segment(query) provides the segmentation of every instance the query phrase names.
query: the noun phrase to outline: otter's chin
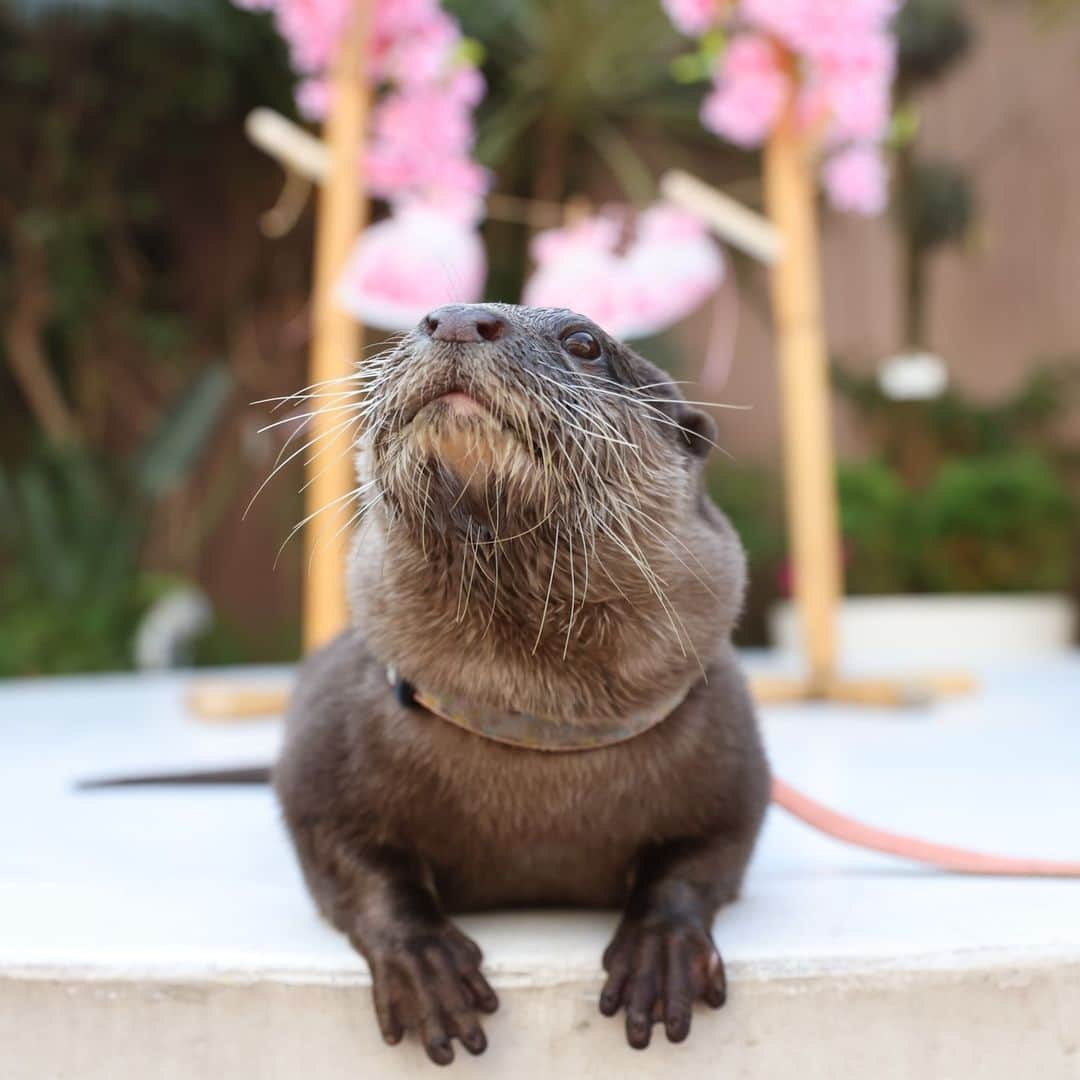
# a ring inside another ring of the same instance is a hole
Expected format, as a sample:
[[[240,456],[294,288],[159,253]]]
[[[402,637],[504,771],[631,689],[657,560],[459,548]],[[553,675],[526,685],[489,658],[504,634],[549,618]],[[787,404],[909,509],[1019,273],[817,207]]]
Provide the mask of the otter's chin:
[[[481,404],[465,394],[456,392],[442,396],[421,410],[410,426],[412,440],[422,452],[437,460],[467,486],[480,488],[509,471],[522,451],[517,439]]]

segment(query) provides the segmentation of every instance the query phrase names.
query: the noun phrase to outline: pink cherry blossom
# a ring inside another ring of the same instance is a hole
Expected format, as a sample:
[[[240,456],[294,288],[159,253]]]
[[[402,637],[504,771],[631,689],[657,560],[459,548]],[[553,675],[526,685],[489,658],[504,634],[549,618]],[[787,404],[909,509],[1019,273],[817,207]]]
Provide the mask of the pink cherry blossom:
[[[847,41],[856,40],[860,35],[883,27],[899,7],[897,0],[741,0],[740,13],[750,24],[775,36],[794,51],[816,59],[827,55],[835,49],[842,49]]]
[[[725,0],[662,0],[663,7],[671,21],[680,32],[692,36],[700,35],[712,28],[719,20]]]
[[[445,217],[452,232],[479,220],[489,180],[487,172],[471,160],[474,132],[472,111],[484,96],[485,84],[478,71],[463,59],[461,30],[455,20],[443,11],[438,0],[372,0],[368,72],[376,100],[367,145],[357,150],[372,192],[411,212],[423,204],[431,213]],[[287,41],[294,69],[302,76],[296,89],[297,107],[307,119],[322,119],[330,103],[329,70],[355,7],[355,0],[234,0],[242,8],[273,12],[277,29]]]
[[[326,115],[330,102],[331,95],[329,84],[325,78],[320,76],[314,76],[305,79],[298,83],[295,93],[296,102],[300,113],[306,120],[319,120]]]
[[[352,0],[278,0],[276,7],[276,23],[279,31],[289,44],[293,66],[300,72],[313,73],[325,68],[333,61],[334,53],[354,9]]]
[[[856,144],[829,157],[823,166],[822,179],[831,204],[838,209],[871,216],[879,214],[886,208],[888,200],[888,173],[881,151],[874,144]]]
[[[748,147],[758,145],[765,139],[779,117],[790,91],[789,79],[780,66],[778,50],[767,38],[749,34],[742,34],[734,39],[725,53],[715,86],[702,105],[702,120],[706,127],[737,145]]]
[[[430,85],[436,83],[446,75],[462,40],[460,31],[454,20],[440,10],[436,10],[425,23],[400,36],[387,41],[377,65],[379,77],[401,86]]]
[[[875,147],[885,141],[890,123],[891,85],[896,69],[896,42],[888,26],[902,0],[731,0],[714,11],[713,19],[694,16],[707,5],[664,3],[674,24],[690,33],[704,33],[718,18],[732,36],[714,75],[714,86],[702,105],[703,125],[737,145],[756,148],[767,140],[782,113],[789,94],[794,93],[798,118],[807,132],[833,154],[822,180],[835,206],[870,213],[884,206],[887,188],[883,162]]]
[[[488,185],[487,172],[468,159],[473,137],[471,117],[461,101],[434,88],[410,88],[388,94],[375,109],[372,134],[366,158],[368,180],[373,193],[389,198],[399,196],[428,197],[437,202],[446,202],[454,195],[475,199],[484,194]]]

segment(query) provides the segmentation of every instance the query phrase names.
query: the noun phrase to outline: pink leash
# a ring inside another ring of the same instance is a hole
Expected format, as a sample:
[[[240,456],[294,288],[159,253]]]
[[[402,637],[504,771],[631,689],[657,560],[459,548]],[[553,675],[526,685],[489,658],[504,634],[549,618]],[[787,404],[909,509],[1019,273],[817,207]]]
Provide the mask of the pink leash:
[[[925,864],[956,873],[975,875],[1054,877],[1080,877],[1080,862],[1006,857],[931,842],[876,828],[834,810],[790,786],[786,782],[774,778],[772,785],[772,801],[802,822],[823,833],[848,844]]]

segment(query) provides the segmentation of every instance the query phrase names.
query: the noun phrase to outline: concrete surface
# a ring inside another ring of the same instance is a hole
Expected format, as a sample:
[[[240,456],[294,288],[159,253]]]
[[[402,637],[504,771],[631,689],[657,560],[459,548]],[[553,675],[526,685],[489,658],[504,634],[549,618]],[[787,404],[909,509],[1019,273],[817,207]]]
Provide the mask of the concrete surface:
[[[119,770],[264,762],[278,743],[278,725],[260,720],[222,728],[187,720],[180,702],[187,675],[0,683],[0,1074],[5,1080],[248,1077],[273,1080],[416,1076],[432,1068],[413,1044],[389,1050],[377,1038],[364,965],[313,913],[267,791],[257,789],[72,792],[75,777]],[[626,1048],[619,1026],[596,1012],[600,955],[614,924],[615,914],[507,913],[460,920],[481,945],[504,1007],[487,1025],[490,1050],[478,1060],[459,1053],[454,1073],[463,1077],[824,1077],[1080,1077],[1080,882],[961,879],[845,848],[773,812],[741,901],[720,914],[715,933],[729,968],[731,1002],[721,1013],[699,1012],[689,1042],[672,1048],[661,1037],[642,1055]],[[1002,852],[1080,857],[1080,657],[1055,662],[989,672],[982,695],[908,713],[806,706],[771,710],[764,720],[776,771],[808,792],[881,825]]]

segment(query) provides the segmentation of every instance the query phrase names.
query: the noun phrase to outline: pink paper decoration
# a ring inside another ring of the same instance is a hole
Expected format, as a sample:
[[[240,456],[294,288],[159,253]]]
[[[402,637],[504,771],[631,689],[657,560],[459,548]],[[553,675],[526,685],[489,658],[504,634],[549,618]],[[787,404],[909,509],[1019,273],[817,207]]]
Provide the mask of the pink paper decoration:
[[[536,237],[531,250],[537,269],[525,286],[523,301],[530,305],[569,308],[589,317],[615,337],[637,338],[660,332],[695,309],[716,289],[725,272],[721,253],[696,218],[666,204],[657,204],[629,221],[623,213],[610,211],[563,228],[546,231]]]
[[[339,283],[337,300],[351,315],[368,324],[394,330],[412,328],[430,309],[449,302],[474,302],[481,299],[486,269],[485,254],[479,235],[469,223],[420,203],[403,206],[395,215],[367,228],[357,241]]]

